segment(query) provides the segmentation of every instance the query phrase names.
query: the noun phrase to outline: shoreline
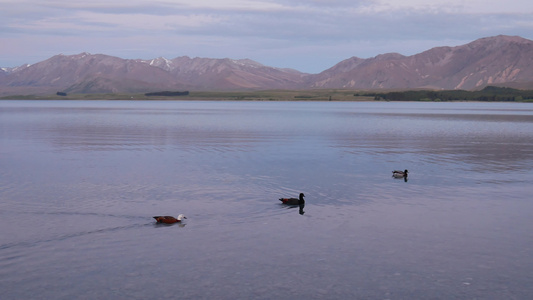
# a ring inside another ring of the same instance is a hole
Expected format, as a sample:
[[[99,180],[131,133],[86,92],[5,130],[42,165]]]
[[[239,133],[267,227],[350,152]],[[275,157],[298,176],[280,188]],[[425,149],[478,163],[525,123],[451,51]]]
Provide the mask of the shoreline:
[[[148,96],[143,93],[113,93],[91,94],[68,94],[65,96],[59,96],[55,94],[45,95],[12,95],[0,97],[0,100],[114,100],[175,101],[278,101],[374,101],[374,97],[368,96],[353,96],[360,91],[348,90],[313,90],[309,91],[289,90],[267,90],[263,91],[192,91],[188,95],[174,96]]]
[[[373,91],[332,89],[316,90],[272,90],[250,91],[191,91],[186,95],[164,96],[149,96],[144,93],[110,93],[88,94],[68,94],[60,95],[56,94],[40,95],[17,95],[1,96],[0,100],[54,100],[58,101],[65,100],[111,100],[122,101],[126,100],[135,101],[283,101],[306,102],[421,102],[500,102],[533,103],[533,91],[521,90],[503,90],[461,91],[457,90],[441,91],[407,90],[400,91],[396,90]],[[425,93],[437,94],[442,97],[421,97]],[[485,98],[477,98],[481,96]]]

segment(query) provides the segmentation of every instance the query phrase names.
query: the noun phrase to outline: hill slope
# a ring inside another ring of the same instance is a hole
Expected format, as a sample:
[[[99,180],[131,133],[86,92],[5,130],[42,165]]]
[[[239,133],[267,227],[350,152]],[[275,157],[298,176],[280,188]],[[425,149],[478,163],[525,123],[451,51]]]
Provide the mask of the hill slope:
[[[480,89],[488,85],[508,86],[518,88],[533,88],[533,41],[513,36],[497,36],[477,40],[465,45],[453,47],[437,47],[412,56],[390,53],[366,59],[354,57],[345,60],[318,74],[306,74],[294,70],[269,67],[248,59],[239,60],[179,57],[172,59],[158,58],[150,60],[131,60],[99,54],[57,55],[39,63],[12,68],[0,68],[0,95],[51,93],[62,91],[69,93],[118,93],[149,92],[165,90],[197,90],[210,91],[325,88],[332,89],[414,89],[419,88],[442,89]]]
[[[408,57],[397,54],[387,54],[368,59],[362,59],[355,57],[350,58],[319,74],[311,76],[308,81],[310,86],[314,88],[343,88],[366,89],[402,89],[423,88],[446,89],[478,89],[488,85],[500,84],[504,85],[513,83],[516,85],[533,83],[533,41],[518,37],[504,36],[493,37],[480,39],[465,45],[454,47],[439,47]]]

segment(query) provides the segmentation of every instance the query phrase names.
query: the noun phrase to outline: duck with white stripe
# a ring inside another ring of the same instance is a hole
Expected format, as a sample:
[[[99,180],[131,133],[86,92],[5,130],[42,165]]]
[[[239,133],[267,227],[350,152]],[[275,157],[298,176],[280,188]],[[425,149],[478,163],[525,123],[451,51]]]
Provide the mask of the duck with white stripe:
[[[408,174],[408,170],[407,169],[403,171],[395,170],[392,172],[393,174],[392,176],[396,178],[407,178]]]

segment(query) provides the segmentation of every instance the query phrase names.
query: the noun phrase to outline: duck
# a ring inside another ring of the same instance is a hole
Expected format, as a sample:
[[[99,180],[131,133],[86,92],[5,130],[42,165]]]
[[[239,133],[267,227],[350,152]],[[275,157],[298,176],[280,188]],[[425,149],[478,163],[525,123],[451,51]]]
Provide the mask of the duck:
[[[391,173],[393,173],[393,177],[398,178],[406,178],[408,175],[408,171],[407,169],[403,171],[395,170]]]
[[[299,198],[282,198],[278,199],[283,203],[281,204],[294,205],[301,205],[305,204],[305,202],[304,197],[305,197],[304,193],[300,193]]]
[[[187,219],[187,217],[185,215],[181,214],[176,218],[172,216],[156,216],[152,217],[156,220],[157,223],[172,224],[177,223],[181,223],[183,219]]]

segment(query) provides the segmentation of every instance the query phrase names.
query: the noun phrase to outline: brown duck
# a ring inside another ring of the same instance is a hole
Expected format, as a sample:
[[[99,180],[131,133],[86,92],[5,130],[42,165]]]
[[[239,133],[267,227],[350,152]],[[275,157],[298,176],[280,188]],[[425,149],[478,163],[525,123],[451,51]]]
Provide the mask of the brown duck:
[[[302,193],[300,193],[299,198],[282,198],[278,199],[284,204],[291,205],[300,205],[305,204],[305,200],[304,199],[305,195]]]
[[[159,223],[170,224],[183,222],[181,221],[188,218],[181,214],[176,218],[172,216],[154,216],[153,218]]]

